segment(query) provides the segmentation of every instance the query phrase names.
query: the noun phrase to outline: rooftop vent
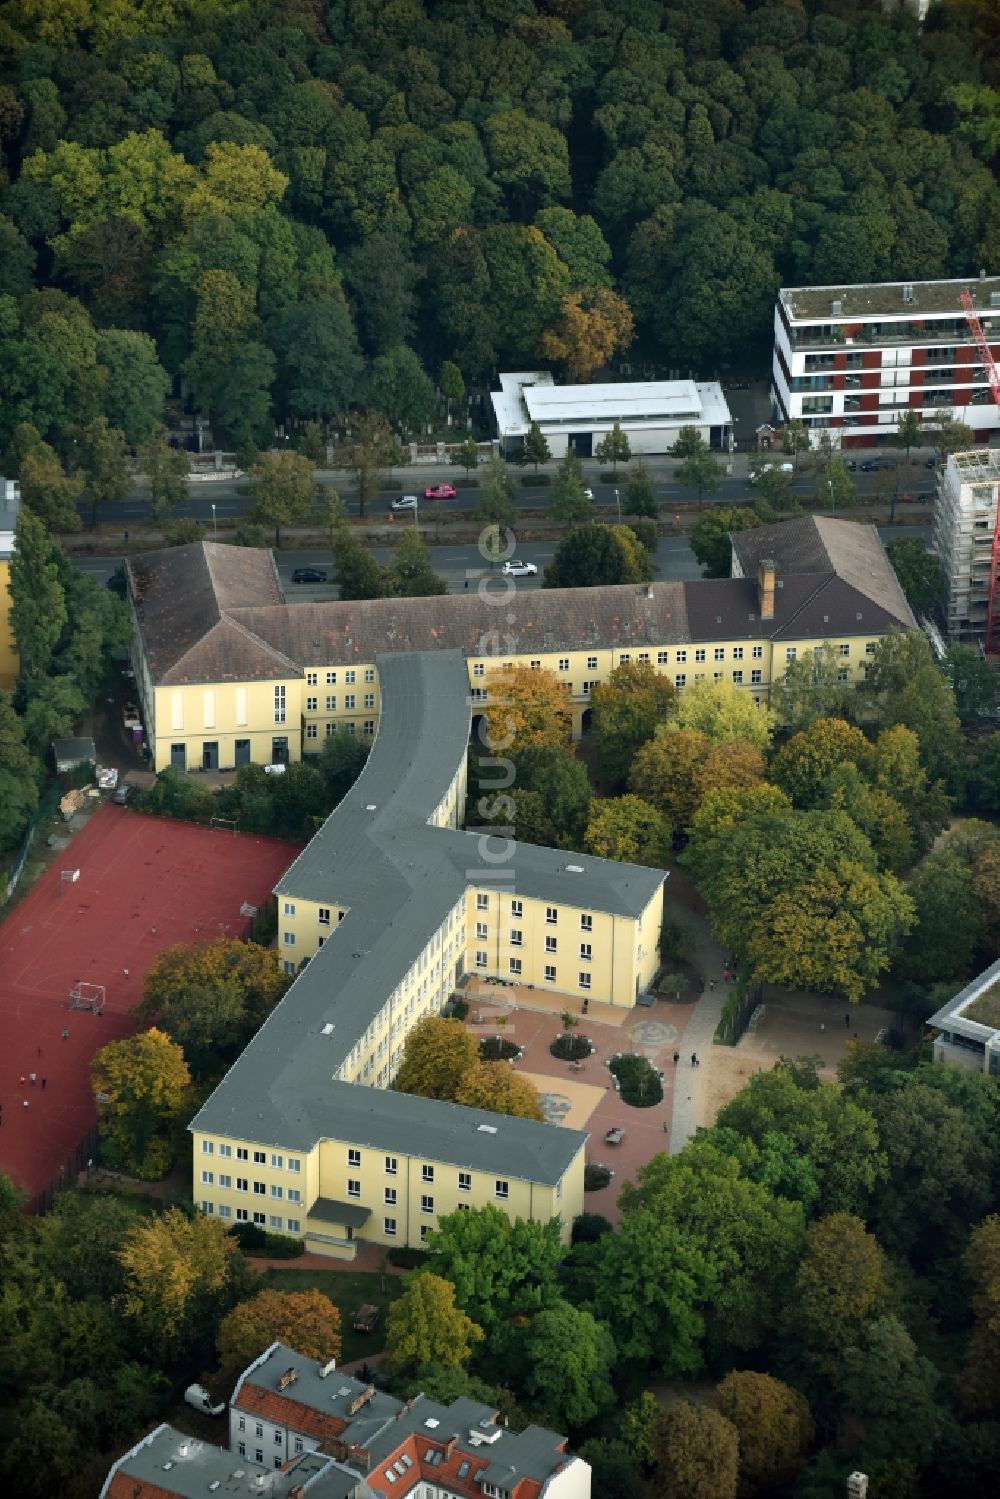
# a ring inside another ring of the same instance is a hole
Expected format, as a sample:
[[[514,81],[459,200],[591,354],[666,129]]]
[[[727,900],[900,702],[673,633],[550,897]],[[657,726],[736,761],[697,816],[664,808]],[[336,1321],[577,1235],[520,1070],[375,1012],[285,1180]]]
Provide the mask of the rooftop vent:
[[[424,1423],[425,1426],[430,1429],[435,1429],[441,1424],[437,1418],[427,1417]]]
[[[716,624],[722,624],[722,615],[716,615],[715,620]]]
[[[336,1392],[336,1397],[348,1397],[351,1393],[351,1388],[344,1386],[340,1386]]]
[[[323,1025],[321,1033],[325,1036],[329,1036],[333,1034],[335,1030],[335,1026],[333,1022],[328,1022]]]
[[[377,804],[371,803],[366,805],[366,811],[370,812],[374,812],[377,808]]]
[[[189,1455],[190,1445],[188,1441],[184,1441],[179,1445],[178,1454],[181,1457],[186,1457]]]
[[[477,1132],[488,1133],[493,1135],[497,1134],[497,1127],[495,1126],[484,1124],[480,1124],[477,1128]]]
[[[842,315],[843,307],[842,299],[833,299],[831,302],[831,316],[838,317]]]
[[[332,1372],[336,1369],[336,1359],[332,1358],[325,1363],[319,1366],[318,1371],[319,1377],[325,1379]]]
[[[173,1461],[168,1461],[163,1464],[163,1471],[167,1472],[171,1470],[174,1465]]]
[[[214,1492],[219,1489],[220,1485],[220,1480],[213,1480],[209,1485],[209,1491]]]
[[[283,1391],[296,1381],[298,1377],[298,1373],[294,1367],[290,1367],[280,1375],[277,1384],[278,1391]],[[331,1025],[328,1029],[324,1026],[324,1033],[329,1033],[333,1028]]]
[[[574,864],[565,865],[566,872],[577,873],[584,873],[584,867]]]
[[[914,296],[914,289],[912,284],[907,283],[902,286],[902,298],[903,302],[908,304],[913,302]]]

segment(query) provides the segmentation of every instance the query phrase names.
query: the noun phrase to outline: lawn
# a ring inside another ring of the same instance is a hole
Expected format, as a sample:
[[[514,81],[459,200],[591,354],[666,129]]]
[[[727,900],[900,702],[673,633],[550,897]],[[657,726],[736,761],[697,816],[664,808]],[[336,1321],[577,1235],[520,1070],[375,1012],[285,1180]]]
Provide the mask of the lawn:
[[[273,1269],[266,1272],[266,1283],[280,1291],[298,1291],[315,1288],[329,1297],[340,1310],[342,1334],[341,1364],[382,1352],[385,1345],[385,1314],[388,1307],[404,1290],[405,1280],[397,1275],[382,1275],[378,1273],[346,1273],[319,1270]],[[353,1331],[353,1315],[363,1303],[377,1305],[383,1314],[374,1333],[362,1334]]]

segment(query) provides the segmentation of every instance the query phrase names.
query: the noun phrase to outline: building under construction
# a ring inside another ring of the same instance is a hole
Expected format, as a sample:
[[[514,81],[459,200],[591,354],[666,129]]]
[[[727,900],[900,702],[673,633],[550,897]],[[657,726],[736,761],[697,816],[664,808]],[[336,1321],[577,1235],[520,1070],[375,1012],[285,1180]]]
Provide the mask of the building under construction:
[[[934,544],[947,585],[946,627],[950,638],[984,645],[985,649],[995,648],[998,642],[990,639],[1000,622],[992,617],[999,601],[994,602],[995,541],[1000,497],[1000,453],[986,447],[950,454],[940,475],[934,514]]]

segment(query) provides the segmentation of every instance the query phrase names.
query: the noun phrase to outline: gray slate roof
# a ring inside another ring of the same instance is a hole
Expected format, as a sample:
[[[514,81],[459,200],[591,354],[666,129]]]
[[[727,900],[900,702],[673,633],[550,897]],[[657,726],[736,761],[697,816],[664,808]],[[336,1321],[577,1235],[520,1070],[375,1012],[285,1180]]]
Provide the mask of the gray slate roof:
[[[332,1080],[336,1072],[418,955],[472,882],[495,885],[498,866],[489,860],[478,834],[427,825],[466,755],[470,710],[466,670],[458,651],[379,657],[382,710],[376,741],[361,777],[276,887],[280,898],[318,900],[349,909],[195,1118],[190,1128],[305,1151],[327,1135],[389,1151],[404,1150],[464,1167],[499,1171],[512,1177],[555,1184],[587,1137],[579,1132]],[[661,871],[516,843],[501,871],[513,875],[505,891],[562,899],[569,905],[633,916],[646,907],[665,877]]]

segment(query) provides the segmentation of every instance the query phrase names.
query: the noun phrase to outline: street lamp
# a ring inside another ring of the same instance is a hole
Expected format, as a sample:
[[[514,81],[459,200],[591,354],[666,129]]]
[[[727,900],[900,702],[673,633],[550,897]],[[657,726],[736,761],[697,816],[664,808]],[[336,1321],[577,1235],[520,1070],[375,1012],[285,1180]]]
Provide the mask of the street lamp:
[[[621,513],[620,491],[617,487],[614,492],[617,509],[617,514],[618,524],[621,525],[622,518]]]
[[[216,504],[211,502],[211,507],[213,522],[214,539],[217,540],[217,527]]]

